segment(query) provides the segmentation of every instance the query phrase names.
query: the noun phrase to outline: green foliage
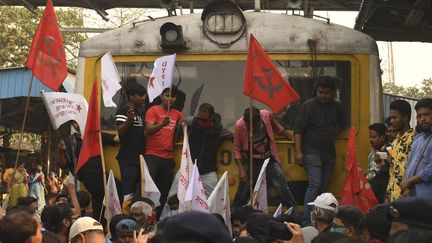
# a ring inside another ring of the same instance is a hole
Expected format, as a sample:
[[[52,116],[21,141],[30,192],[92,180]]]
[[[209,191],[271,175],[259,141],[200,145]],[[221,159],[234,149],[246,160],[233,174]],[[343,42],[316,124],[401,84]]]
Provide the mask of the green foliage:
[[[0,67],[6,67],[23,66],[26,60],[28,54],[32,39],[43,12],[40,8],[35,14],[22,7],[0,7]],[[68,64],[70,68],[76,68],[76,58],[73,57],[77,55],[80,43],[86,39],[85,34],[62,32],[62,36],[65,44]],[[80,10],[72,8],[66,9],[59,9],[55,11],[59,22],[59,26],[66,28],[76,27],[75,28],[83,27],[83,18]]]
[[[424,79],[419,87],[415,86],[411,86],[405,87],[401,85],[393,84],[395,83],[385,82],[383,85],[383,89],[384,93],[385,93],[407,97],[418,99],[420,99],[428,97],[432,97],[432,78],[428,78],[430,79]]]

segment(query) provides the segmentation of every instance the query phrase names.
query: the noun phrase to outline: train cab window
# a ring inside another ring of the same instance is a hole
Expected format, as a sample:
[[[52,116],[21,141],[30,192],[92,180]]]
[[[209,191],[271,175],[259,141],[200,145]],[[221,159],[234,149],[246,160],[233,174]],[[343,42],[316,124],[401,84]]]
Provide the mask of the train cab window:
[[[245,61],[184,61],[177,63],[173,82],[186,96],[182,112],[187,116],[193,115],[200,103],[207,102],[213,104],[216,112],[221,115],[223,124],[232,131],[235,123],[242,115],[245,108],[249,106],[248,98],[242,93]],[[285,78],[301,97],[300,101],[289,106],[275,116],[280,123],[288,129],[292,128],[299,106],[306,100],[314,96],[315,83],[318,78],[326,75],[336,77],[339,81],[336,99],[341,103],[347,115],[348,124],[350,124],[351,90],[351,63],[347,61],[293,61],[279,60],[274,62]],[[137,82],[147,87],[148,80],[142,73],[152,73],[153,62],[131,62],[127,63],[116,63],[124,87],[130,82]],[[115,119],[116,108],[109,108],[102,105],[101,115],[102,117],[101,124],[103,130],[116,130]],[[126,104],[126,98],[122,89],[112,99],[119,106]],[[254,105],[260,108],[269,108],[255,100]],[[199,88],[203,86],[201,94]]]

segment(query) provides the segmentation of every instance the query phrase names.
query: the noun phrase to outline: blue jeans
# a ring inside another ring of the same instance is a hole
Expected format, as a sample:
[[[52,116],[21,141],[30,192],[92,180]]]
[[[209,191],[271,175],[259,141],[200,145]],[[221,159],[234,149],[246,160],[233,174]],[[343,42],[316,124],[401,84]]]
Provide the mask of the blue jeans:
[[[274,158],[270,158],[270,161],[267,166],[266,171],[266,177],[269,182],[273,185],[282,199],[283,204],[288,207],[295,206],[295,202],[293,197],[287,185],[285,177],[282,169],[280,165]],[[245,182],[241,181],[240,182],[234,199],[233,206],[234,209],[242,206],[247,204],[249,200],[250,196],[249,177],[249,164],[247,164],[245,169],[247,173],[248,178]],[[254,159],[253,164],[253,185],[254,187],[258,178],[261,168],[263,164],[264,160]]]
[[[323,160],[320,156],[313,154],[304,154],[304,164],[306,172],[308,176],[308,186],[306,192],[304,201],[304,205],[303,226],[311,225],[310,212],[311,214],[311,206],[307,205],[309,202],[313,202],[316,198],[318,196],[324,192],[326,192],[330,181],[335,164],[335,159],[329,159]]]

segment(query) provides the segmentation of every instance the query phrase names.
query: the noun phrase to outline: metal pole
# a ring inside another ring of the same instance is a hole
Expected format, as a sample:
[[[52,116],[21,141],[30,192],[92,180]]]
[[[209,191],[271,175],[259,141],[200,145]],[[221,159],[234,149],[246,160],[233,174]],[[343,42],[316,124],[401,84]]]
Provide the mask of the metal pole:
[[[250,112],[249,118],[250,116],[249,136],[249,161],[250,165],[249,169],[250,173],[249,177],[250,187],[250,204],[253,208],[253,140],[253,117],[252,110],[253,104],[252,95],[250,92],[249,97],[249,102],[250,108],[249,106],[250,111],[249,114]]]

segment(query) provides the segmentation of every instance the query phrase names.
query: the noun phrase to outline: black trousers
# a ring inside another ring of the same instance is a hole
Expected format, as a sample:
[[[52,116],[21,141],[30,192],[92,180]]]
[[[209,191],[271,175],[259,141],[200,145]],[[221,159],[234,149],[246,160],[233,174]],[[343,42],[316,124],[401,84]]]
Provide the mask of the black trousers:
[[[121,183],[123,194],[123,196],[126,195],[134,193],[135,193],[136,197],[140,191],[139,188],[141,177],[139,160],[137,161],[129,161],[119,160],[119,165],[121,173],[122,179]]]
[[[157,217],[159,218],[160,215],[167,199],[168,194],[172,183],[173,177],[173,172],[175,164],[174,159],[167,159],[152,155],[145,155],[145,159],[151,176],[156,185],[161,193],[160,204],[162,205],[157,208]]]

